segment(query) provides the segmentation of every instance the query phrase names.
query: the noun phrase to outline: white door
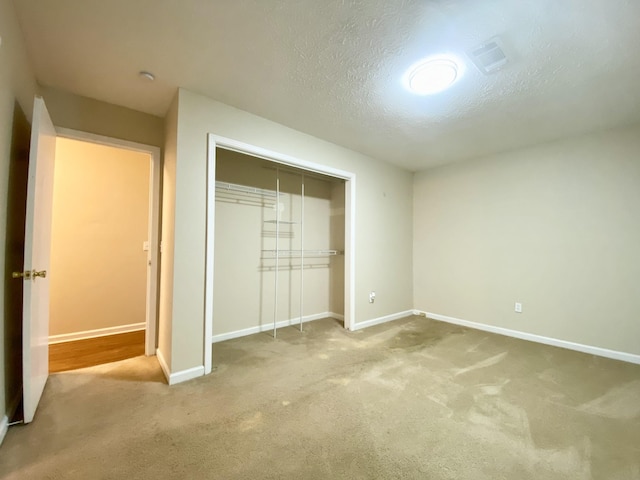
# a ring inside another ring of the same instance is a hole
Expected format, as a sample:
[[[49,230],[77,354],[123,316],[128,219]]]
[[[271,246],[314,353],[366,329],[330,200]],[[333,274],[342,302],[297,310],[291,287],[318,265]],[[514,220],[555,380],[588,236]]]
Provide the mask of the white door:
[[[42,98],[35,97],[30,148],[25,229],[24,265],[23,316],[23,392],[24,422],[28,423],[32,421],[48,377],[49,295],[49,282],[48,273],[50,256],[54,161],[55,155],[56,132]]]

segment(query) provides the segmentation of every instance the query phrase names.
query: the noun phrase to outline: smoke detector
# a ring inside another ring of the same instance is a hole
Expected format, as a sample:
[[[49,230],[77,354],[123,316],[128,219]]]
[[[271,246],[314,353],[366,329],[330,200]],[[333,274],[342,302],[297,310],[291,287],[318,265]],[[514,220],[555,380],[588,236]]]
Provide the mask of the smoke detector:
[[[489,74],[501,69],[507,64],[509,60],[502,46],[502,43],[499,37],[493,37],[482,44],[476,47],[467,53],[468,57],[481,72],[485,74]]]
[[[152,73],[148,71],[144,71],[144,70],[139,72],[139,76],[143,79],[147,81],[153,82],[155,79],[155,75]]]

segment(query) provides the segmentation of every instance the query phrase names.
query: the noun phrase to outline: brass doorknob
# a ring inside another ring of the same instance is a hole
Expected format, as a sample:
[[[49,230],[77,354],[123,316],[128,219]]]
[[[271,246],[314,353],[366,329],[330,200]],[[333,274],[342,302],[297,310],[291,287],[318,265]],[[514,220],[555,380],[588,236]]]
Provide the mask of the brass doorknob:
[[[32,272],[32,276],[35,280],[35,277],[39,277],[44,278],[46,277],[47,273],[45,270],[41,271],[36,271],[35,268]]]
[[[31,278],[32,271],[25,271],[23,272],[12,272],[12,278],[16,279],[19,278],[23,278],[26,280],[32,279]]]

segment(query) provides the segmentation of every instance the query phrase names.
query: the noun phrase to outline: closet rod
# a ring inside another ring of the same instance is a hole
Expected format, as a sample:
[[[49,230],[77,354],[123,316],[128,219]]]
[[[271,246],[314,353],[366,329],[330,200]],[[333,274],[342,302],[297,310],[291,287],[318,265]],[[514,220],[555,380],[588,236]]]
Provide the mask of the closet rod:
[[[301,265],[281,265],[277,268],[281,271],[292,271],[304,269],[304,270],[313,269],[325,269],[330,268],[330,264],[321,263],[323,264],[305,264],[303,268]],[[275,271],[275,266],[260,266],[257,271],[264,272],[268,272]]]
[[[253,199],[249,196],[243,194],[243,196],[231,194],[225,191],[220,193],[215,197],[216,202],[227,203],[236,205],[240,205],[262,207],[272,207],[274,204],[274,202],[263,199],[257,198]]]
[[[285,257],[290,258],[324,257],[328,256],[343,255],[343,251],[333,250],[262,250],[263,256],[262,258],[273,258],[277,255],[281,258]]]

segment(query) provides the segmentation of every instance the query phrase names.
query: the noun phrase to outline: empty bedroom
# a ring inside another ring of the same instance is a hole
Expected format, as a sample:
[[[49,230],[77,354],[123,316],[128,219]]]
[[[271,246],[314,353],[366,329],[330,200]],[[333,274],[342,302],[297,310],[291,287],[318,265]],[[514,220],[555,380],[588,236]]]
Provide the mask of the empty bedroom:
[[[629,0],[485,0],[174,1],[168,0],[0,0],[0,285],[0,479],[171,478],[228,479],[640,480],[640,81],[640,3]],[[65,340],[91,341],[103,333],[136,335],[136,352],[109,364],[51,369],[48,359]],[[125,148],[142,155],[138,168],[123,156],[121,173],[107,175],[96,168],[99,154],[87,150],[72,164],[55,158],[69,138]],[[106,197],[115,226],[139,212],[122,230],[106,225],[103,214],[70,216],[71,209],[84,212],[92,201],[79,199]],[[55,174],[77,181],[52,193]],[[64,274],[65,309],[57,300]],[[119,244],[126,245],[128,256],[115,255]],[[111,290],[99,278],[109,273]],[[56,230],[68,224],[64,238]]]

